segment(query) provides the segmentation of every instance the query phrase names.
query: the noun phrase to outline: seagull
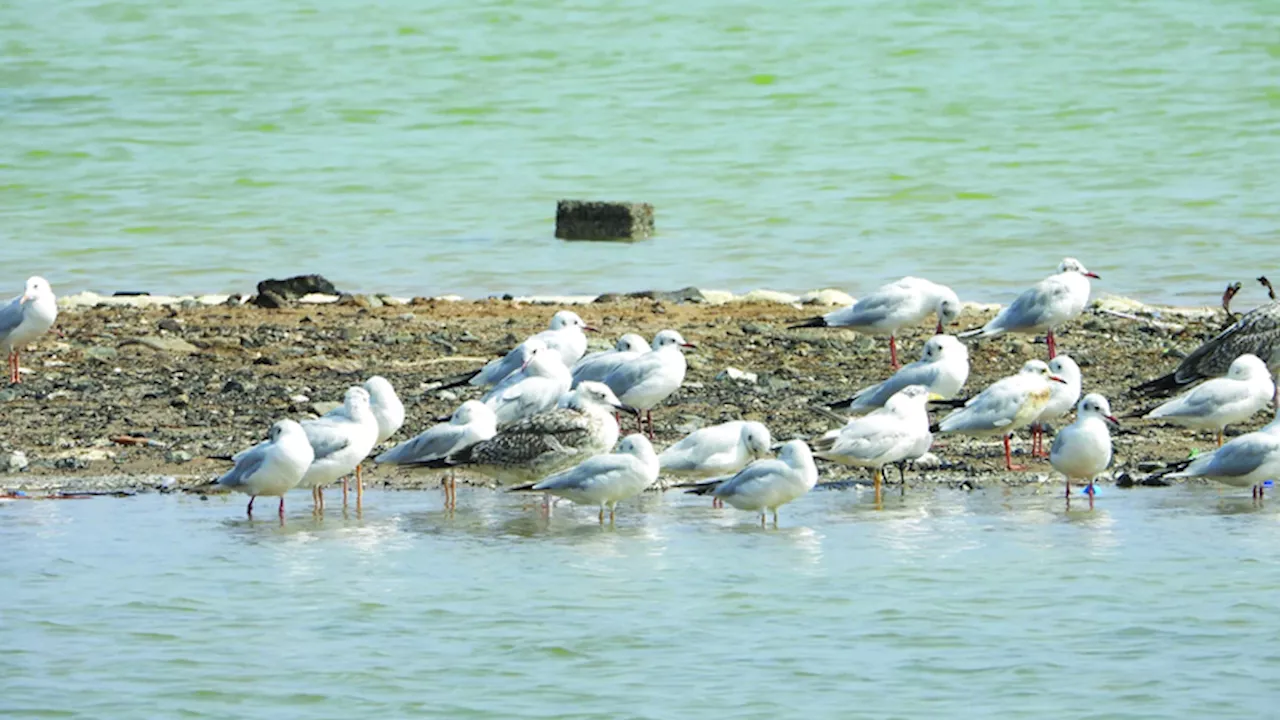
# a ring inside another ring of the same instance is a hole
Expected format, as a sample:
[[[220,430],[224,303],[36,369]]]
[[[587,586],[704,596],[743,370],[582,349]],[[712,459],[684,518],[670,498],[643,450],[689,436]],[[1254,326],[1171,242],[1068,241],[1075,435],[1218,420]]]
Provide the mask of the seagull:
[[[572,367],[585,353],[587,342],[584,331],[596,331],[595,327],[590,326],[575,312],[563,310],[553,315],[548,329],[532,335],[501,358],[495,359],[474,373],[462,376],[441,386],[447,388],[468,384],[475,386],[492,386],[498,384],[526,364],[535,349],[545,346],[561,356],[561,360],[566,367]]]
[[[48,282],[40,276],[32,276],[26,282],[24,293],[0,307],[0,351],[8,357],[9,379],[11,384],[21,383],[19,368],[19,354],[21,349],[49,330],[53,325],[57,315],[56,298]]]
[[[740,470],[753,460],[769,457],[773,443],[771,434],[764,424],[753,421],[730,421],[718,425],[699,429],[663,451],[659,456],[661,468],[667,474],[691,478],[723,478]],[[713,506],[720,506],[719,498],[713,498]]]
[[[1162,419],[1191,428],[1217,430],[1218,445],[1223,446],[1223,433],[1227,425],[1245,421],[1271,401],[1276,391],[1274,381],[1265,363],[1254,354],[1244,354],[1233,360],[1225,377],[1211,379],[1148,412],[1144,417]]]
[[[593,456],[609,451],[617,442],[619,431],[613,412],[619,410],[635,413],[634,409],[624,405],[606,385],[588,380],[574,390],[565,407],[556,407],[520,421],[500,431],[493,437],[452,453],[443,458],[412,464],[424,467],[469,469],[492,478],[502,486],[534,482]]]
[[[776,459],[765,459],[756,461],[721,483],[699,487],[689,491],[695,494],[710,494],[739,509],[759,512],[763,527],[768,513],[772,511],[775,527],[777,523],[777,511],[779,507],[804,495],[816,485],[818,472],[809,446],[803,440],[791,440],[783,445]]]
[[[599,505],[599,522],[603,525],[605,509],[608,508],[610,524],[614,521],[617,502],[640,494],[657,480],[659,472],[659,461],[650,441],[641,434],[632,434],[623,439],[614,453],[593,456],[573,467],[555,474],[537,483],[512,489],[542,491],[555,496],[565,498],[577,504]]]
[[[1108,425],[1118,428],[1119,422],[1112,414],[1108,401],[1101,394],[1091,393],[1079,401],[1075,422],[1058,432],[1053,442],[1049,457],[1051,466],[1066,477],[1066,497],[1070,498],[1071,479],[1079,479],[1088,483],[1086,492],[1092,500],[1094,479],[1108,467],[1112,458],[1112,442]]]
[[[1223,376],[1237,357],[1247,353],[1263,359],[1272,371],[1280,370],[1280,302],[1273,302],[1252,310],[1214,337],[1202,344],[1183,359],[1175,371],[1133,388],[1133,392],[1145,395],[1165,395],[1205,379]]]
[[[955,322],[962,310],[958,296],[948,287],[923,279],[908,276],[883,286],[860,299],[852,305],[792,326],[789,329],[817,327],[846,328],[870,335],[889,335],[892,368],[898,369],[896,334],[901,328],[918,323],[933,312],[937,317],[936,333],[941,334],[945,325]]]
[[[648,436],[653,439],[653,430],[651,410],[677,390],[683,382],[688,367],[682,349],[691,349],[696,346],[687,342],[678,331],[668,329],[660,332],[654,338],[654,349],[626,362],[609,374],[604,381],[625,405],[645,411],[648,419]],[[643,432],[643,422],[639,427]]]
[[[336,412],[313,420],[303,421],[301,425],[314,451],[314,460],[297,485],[312,489],[316,510],[323,510],[323,487],[353,472],[375,446],[378,434],[378,422],[371,408],[370,394],[363,387],[353,386],[345,392],[343,407]]]
[[[378,433],[375,445],[379,445],[387,440],[397,432],[405,421],[405,410],[403,405],[390,382],[381,376],[373,376],[365,382],[363,386],[370,396],[371,408],[378,425]],[[361,505],[363,494],[362,465],[357,465],[355,472],[357,495],[357,506]],[[346,477],[343,477],[343,506],[347,505],[348,486]],[[345,409],[341,406],[327,414],[342,413]]]
[[[927,406],[930,393],[925,385],[909,385],[896,393],[879,409],[865,416],[851,419],[844,427],[826,433],[814,443],[815,456],[852,467],[873,467],[875,498],[878,503],[881,499],[881,485],[884,466],[919,457],[928,450],[932,442]]]
[[[494,411],[499,427],[506,426],[554,407],[561,395],[569,390],[571,383],[571,376],[560,355],[549,348],[535,349],[520,371],[507,377],[480,399]]]
[[[576,387],[580,382],[588,380],[603,381],[608,374],[626,362],[652,350],[649,344],[640,334],[628,333],[619,338],[614,349],[592,353],[585,356],[571,367],[572,379],[572,387]]]
[[[1017,297],[1013,303],[999,312],[991,321],[981,328],[961,333],[960,337],[983,336],[996,336],[1007,333],[1035,334],[1045,330],[1049,359],[1057,355],[1054,329],[1079,315],[1087,305],[1090,293],[1090,278],[1098,279],[1098,275],[1088,270],[1075,258],[1064,258],[1055,274],[1043,280]]]
[[[1209,478],[1228,485],[1240,487],[1252,486],[1254,499],[1262,499],[1264,481],[1280,477],[1280,422],[1274,421],[1259,430],[1238,436],[1214,451],[1202,454],[1194,459],[1183,469],[1167,476],[1185,478]]]
[[[279,420],[270,428],[268,440],[238,454],[234,458],[234,467],[211,484],[239,491],[250,495],[246,513],[251,519],[254,501],[257,496],[276,496],[280,498],[278,512],[280,519],[284,518],[284,496],[288,491],[297,486],[314,459],[314,452],[302,427],[295,420]]]
[[[377,456],[375,462],[382,464],[404,465],[421,464],[444,459],[451,454],[460,452],[475,444],[492,438],[497,433],[496,418],[489,406],[477,400],[468,400],[458,407],[447,422],[437,424],[416,436]],[[446,508],[456,507],[456,484],[451,476],[444,485]]]
[[[1050,374],[1063,378],[1067,382],[1052,384],[1050,401],[1031,425],[1032,439],[1031,457],[1048,456],[1043,447],[1044,425],[1050,421],[1063,417],[1076,405],[1080,397],[1082,388],[1082,375],[1078,364],[1067,354],[1059,354],[1047,363]]]
[[[968,348],[952,335],[936,335],[926,342],[920,360],[904,366],[887,380],[859,391],[851,398],[826,406],[835,409],[846,407],[854,415],[865,414],[883,406],[891,397],[904,388],[913,385],[925,385],[935,399],[953,399],[967,380],[970,368]]]
[[[1052,394],[1052,383],[1066,384],[1066,380],[1051,373],[1044,361],[1032,360],[1027,362],[1017,374],[999,380],[968,401],[965,406],[954,411],[940,421],[938,428],[943,433],[957,432],[972,435],[1003,435],[1006,470],[1026,469],[1014,466],[1011,459],[1010,436],[1013,432],[1034,422],[1049,402]]]

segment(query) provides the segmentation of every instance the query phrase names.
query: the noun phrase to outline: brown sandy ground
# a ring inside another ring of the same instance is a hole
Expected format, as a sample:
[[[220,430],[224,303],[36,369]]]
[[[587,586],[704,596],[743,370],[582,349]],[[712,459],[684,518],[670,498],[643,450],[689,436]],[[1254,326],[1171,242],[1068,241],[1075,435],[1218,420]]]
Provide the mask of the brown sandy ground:
[[[471,369],[544,327],[556,307],[492,299],[480,301],[416,300],[409,304],[383,305],[360,296],[335,304],[268,310],[250,306],[96,307],[64,310],[57,322],[65,337],[50,335],[23,354],[24,383],[0,389],[0,488],[38,493],[56,490],[142,490],[186,487],[212,479],[228,466],[210,456],[229,455],[262,439],[273,419],[314,415],[319,402],[339,401],[345,388],[377,373],[389,378],[404,400],[409,417],[396,442],[419,432],[477,390],[438,390],[439,379]],[[672,326],[696,344],[685,386],[654,413],[659,448],[701,425],[741,418],[763,421],[778,439],[813,437],[837,424],[811,406],[843,398],[889,374],[886,341],[839,330],[787,330],[787,325],[826,310],[773,303],[679,304],[644,299],[624,299],[573,307],[590,323],[602,329],[592,349],[607,347],[624,331],[651,335]],[[1162,322],[1124,319],[1093,309],[1059,333],[1059,347],[1082,365],[1085,392],[1103,392],[1120,416],[1154,403],[1127,396],[1128,387],[1174,368],[1179,356],[1219,330],[1222,316]],[[999,441],[943,436],[934,447],[939,463],[909,473],[908,482],[972,486],[1043,483],[1042,492],[1061,491],[1046,461],[1034,460],[1028,472],[1005,473]],[[1138,419],[1126,419],[1115,439],[1114,479],[1140,482],[1165,462],[1186,458],[1192,449],[1212,447],[1212,438]],[[971,343],[972,374],[963,394],[970,395],[1047,350],[1042,338],[1006,337]],[[436,486],[439,474],[382,467],[367,473],[369,482],[396,487]],[[922,325],[899,338],[904,359],[915,359],[930,330]],[[833,465],[822,465],[822,482],[869,476]],[[755,383],[716,379],[729,366],[759,375]],[[973,327],[991,316],[991,311],[969,310],[959,327]],[[121,436],[147,439],[147,444],[119,444]],[[22,451],[29,465],[23,470],[11,451]],[[1030,446],[1025,433],[1019,434],[1017,453]],[[1261,414],[1243,432],[1269,420]]]

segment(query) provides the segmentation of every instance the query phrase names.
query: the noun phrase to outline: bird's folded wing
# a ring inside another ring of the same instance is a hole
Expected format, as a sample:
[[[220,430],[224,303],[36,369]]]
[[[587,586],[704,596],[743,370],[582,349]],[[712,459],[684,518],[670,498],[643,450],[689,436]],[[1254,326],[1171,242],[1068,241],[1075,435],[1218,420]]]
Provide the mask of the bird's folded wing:
[[[217,480],[218,484],[228,487],[236,487],[242,484],[262,467],[272,447],[269,443],[263,443],[237,455],[234,467]]]
[[[20,301],[21,297],[17,297],[0,307],[0,337],[6,335],[22,323],[23,317],[23,306]]]
[[[313,449],[315,462],[324,459],[344,449],[350,444],[349,423],[335,418],[323,417],[319,419],[303,422],[302,426]]]

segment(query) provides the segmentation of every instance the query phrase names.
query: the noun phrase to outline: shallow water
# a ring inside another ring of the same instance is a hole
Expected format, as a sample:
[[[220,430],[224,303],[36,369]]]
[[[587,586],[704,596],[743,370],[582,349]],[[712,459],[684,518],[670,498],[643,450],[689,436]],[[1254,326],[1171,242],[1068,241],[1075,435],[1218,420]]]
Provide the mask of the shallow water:
[[[425,715],[450,718],[984,716],[1017,717],[1264,717],[1274,712],[1274,679],[1280,671],[1276,507],[1206,487],[1104,492],[1093,511],[1064,512],[1060,498],[994,490],[889,496],[884,511],[875,511],[866,492],[816,491],[783,510],[781,528],[761,530],[747,513],[711,510],[701,499],[669,493],[624,505],[615,527],[598,527],[593,510],[559,507],[548,523],[514,496],[462,490],[456,515],[442,514],[437,492],[371,492],[362,517],[332,510],[317,523],[299,492],[283,528],[270,512],[246,522],[241,499],[146,495],[124,500],[16,502],[0,506],[0,598],[0,709],[30,716],[316,718]]]
[[[403,293],[590,292],[685,286],[801,290],[829,284],[858,293],[909,272],[951,283],[968,299],[1004,300],[1071,253],[1105,276],[1099,290],[1186,304],[1215,302],[1227,280],[1247,280],[1273,264],[1280,208],[1275,201],[1274,164],[1280,153],[1280,4],[1264,0],[1032,3],[1003,0],[821,3],[636,0],[422,2],[365,0],[187,3],[168,0],[12,0],[0,8],[0,282],[15,291],[25,275],[41,271],[61,290],[248,291],[262,276],[322,271],[346,289]],[[552,239],[554,202],[562,196],[653,201],[661,237],[635,245],[564,243]],[[1252,285],[1241,306],[1263,297]]]

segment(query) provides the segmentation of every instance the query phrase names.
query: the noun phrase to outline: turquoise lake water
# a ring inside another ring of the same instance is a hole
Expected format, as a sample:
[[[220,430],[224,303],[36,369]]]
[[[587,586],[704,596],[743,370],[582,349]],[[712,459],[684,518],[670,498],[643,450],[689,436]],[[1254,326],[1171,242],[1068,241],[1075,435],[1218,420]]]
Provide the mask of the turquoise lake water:
[[[456,515],[443,514],[439,492],[370,492],[362,518],[331,508],[322,522],[312,519],[305,492],[296,492],[283,529],[270,512],[246,522],[241,499],[150,495],[122,500],[18,502],[0,505],[0,711],[18,717],[457,718],[1235,717],[1252,719],[1274,715],[1280,648],[1278,535],[1280,518],[1272,504],[1258,509],[1247,496],[1200,487],[1124,491],[1104,488],[1094,510],[1065,510],[1058,496],[983,491],[892,494],[877,512],[868,492],[816,491],[782,510],[780,528],[762,530],[749,513],[711,509],[704,499],[670,493],[625,503],[614,528],[597,526],[594,509],[557,508],[549,523],[516,496],[462,489]]]
[[[362,0],[188,3],[169,0],[11,0],[0,9],[0,279],[15,292],[24,276],[40,271],[61,290],[248,291],[263,276],[322,271],[346,289],[403,293],[583,292],[698,286],[731,289],[841,287],[856,294],[910,272],[950,283],[969,299],[1002,300],[1074,254],[1105,277],[1098,290],[1186,304],[1214,303],[1228,280],[1248,280],[1272,265],[1280,220],[1274,167],[1280,154],[1280,4],[1269,0],[1082,1],[1070,3],[889,1],[772,3],[640,1],[427,2]],[[565,196],[654,202],[660,237],[635,245],[564,243],[552,239],[555,200]],[[1263,297],[1252,285],[1241,306]]]

